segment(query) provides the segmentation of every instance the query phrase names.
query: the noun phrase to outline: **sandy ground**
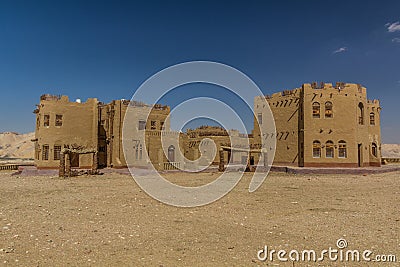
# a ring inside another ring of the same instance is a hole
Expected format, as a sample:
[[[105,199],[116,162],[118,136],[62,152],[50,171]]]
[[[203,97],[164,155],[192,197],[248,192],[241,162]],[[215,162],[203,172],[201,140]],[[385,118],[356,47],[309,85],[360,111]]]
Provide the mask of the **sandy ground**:
[[[251,174],[246,175],[233,191],[218,201],[203,207],[191,208],[172,207],[158,202],[142,192],[130,176],[116,174],[97,176],[86,176],[64,179],[56,177],[18,177],[0,171],[0,265],[41,266],[79,265],[114,266],[317,266],[399,266],[400,252],[400,211],[399,207],[400,193],[400,172],[365,176],[349,175],[292,175],[273,173],[255,193],[247,192]],[[338,238],[345,238],[348,244],[347,249],[372,250],[375,254],[396,254],[398,263],[359,263],[333,262],[326,259],[320,263],[298,262],[282,263],[277,260],[262,262],[257,259],[257,252],[266,245],[271,249],[299,250],[312,249],[319,252],[330,247],[335,248]],[[166,178],[179,184],[190,185],[200,184],[215,179],[218,173],[188,174],[169,173]]]

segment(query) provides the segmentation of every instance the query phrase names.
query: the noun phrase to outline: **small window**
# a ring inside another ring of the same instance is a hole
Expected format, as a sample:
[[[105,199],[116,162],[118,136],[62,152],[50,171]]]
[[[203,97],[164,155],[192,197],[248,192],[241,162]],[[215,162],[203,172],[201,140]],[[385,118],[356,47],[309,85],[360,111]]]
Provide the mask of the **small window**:
[[[375,125],[375,116],[374,112],[371,112],[370,115],[370,125]]]
[[[377,157],[378,153],[377,149],[377,145],[374,143],[373,142],[371,147],[372,153],[372,155],[376,157]]]
[[[36,124],[36,129],[39,129],[40,125],[40,117],[41,116],[37,115]]]
[[[262,123],[262,113],[258,113],[257,118],[258,116],[258,122],[260,126]]]
[[[58,115],[56,115],[55,126],[62,126],[62,123],[63,115],[56,114]]]
[[[145,130],[146,124],[147,123],[143,120],[140,120],[138,123],[138,130]]]
[[[342,140],[340,141],[339,142],[339,146],[338,157],[341,158],[347,158],[347,151],[346,142]]]
[[[313,144],[313,157],[316,158],[320,158],[321,156],[321,143],[318,141],[314,141]]]
[[[61,156],[60,158],[61,152],[61,146],[59,145],[55,145],[54,148],[54,160],[60,160]]]
[[[334,158],[334,143],[331,141],[327,141],[326,144],[326,158]]]
[[[156,121],[151,121],[151,130],[156,130]]]
[[[320,118],[320,104],[318,102],[314,102],[312,105],[313,114],[313,118]]]
[[[43,145],[42,148],[42,160],[48,160],[49,158],[49,145]]]
[[[46,114],[45,116],[44,114],[44,125],[45,127],[49,127],[50,121],[50,115]]]
[[[165,130],[164,122],[162,120],[160,123],[160,130]]]
[[[333,107],[332,102],[329,102],[329,101],[325,103],[325,118],[332,118],[333,116]]]

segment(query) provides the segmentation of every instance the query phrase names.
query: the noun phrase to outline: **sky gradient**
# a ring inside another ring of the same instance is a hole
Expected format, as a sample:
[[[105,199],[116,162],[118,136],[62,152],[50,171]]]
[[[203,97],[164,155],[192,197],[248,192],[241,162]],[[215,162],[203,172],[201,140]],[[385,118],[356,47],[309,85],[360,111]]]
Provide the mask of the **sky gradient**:
[[[42,93],[69,95],[70,99],[95,97],[104,102],[122,98],[130,99],[135,90],[150,76],[167,67],[179,63],[196,60],[207,60],[220,62],[238,69],[250,77],[265,94],[298,87],[302,84],[315,81],[360,83],[366,87],[369,99],[380,99],[382,108],[382,143],[400,143],[399,105],[400,101],[400,1],[226,1],[146,1],[140,2],[106,1],[17,1],[0,0],[0,89],[2,94],[0,109],[0,131],[32,132],[35,122],[33,111]]]

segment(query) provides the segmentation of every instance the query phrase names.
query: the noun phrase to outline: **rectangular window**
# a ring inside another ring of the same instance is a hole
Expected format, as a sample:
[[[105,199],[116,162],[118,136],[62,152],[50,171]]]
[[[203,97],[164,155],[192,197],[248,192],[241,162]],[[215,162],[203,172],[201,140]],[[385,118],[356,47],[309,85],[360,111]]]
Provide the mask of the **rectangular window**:
[[[151,121],[151,130],[156,130],[156,121]]]
[[[313,110],[313,118],[320,118],[320,113],[319,109],[315,108]]]
[[[339,158],[345,158],[347,157],[346,152],[346,144],[339,144],[339,148],[338,155]]]
[[[62,126],[62,123],[63,115],[56,114],[58,115],[56,115],[55,126]]]
[[[327,145],[326,148],[326,158],[333,158],[334,156],[334,147],[330,145]]]
[[[160,122],[160,130],[165,130],[164,122]]]
[[[60,158],[61,152],[61,146],[59,145],[55,145],[54,148],[54,160],[60,160],[61,156]]]
[[[313,150],[313,157],[316,158],[320,158],[321,156],[321,149],[318,147],[314,147]]]
[[[371,113],[370,116],[370,125],[375,125],[375,117],[374,113]]]
[[[46,114],[45,116],[44,114],[44,125],[45,127],[49,127],[50,121],[50,115]]]
[[[42,160],[48,160],[49,158],[49,145],[43,145],[42,148]]]
[[[262,113],[258,113],[258,122],[261,126],[262,122]]]
[[[145,130],[146,124],[147,123],[143,120],[140,120],[138,123],[138,130]]]

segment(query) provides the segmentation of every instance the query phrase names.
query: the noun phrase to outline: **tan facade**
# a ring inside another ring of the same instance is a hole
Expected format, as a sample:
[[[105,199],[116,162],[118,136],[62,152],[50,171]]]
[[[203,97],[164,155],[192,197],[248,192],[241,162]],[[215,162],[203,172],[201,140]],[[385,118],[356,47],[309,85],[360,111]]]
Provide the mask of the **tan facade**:
[[[170,126],[168,116],[170,112],[170,108],[167,106],[156,105],[154,106],[150,106],[143,103],[132,103],[127,100],[115,100],[108,104],[99,103],[99,167],[108,167],[121,168],[127,166],[124,156],[122,144],[123,123],[125,115],[129,105],[131,110],[135,112],[135,120],[129,123],[134,127],[133,131],[146,131],[147,137],[149,139],[157,139],[158,133],[163,129],[169,130]],[[152,147],[143,148],[142,146],[145,142],[136,142],[137,148],[142,155],[140,159],[145,158],[142,154],[146,151],[155,151]],[[153,144],[157,141],[153,142],[146,142],[147,144]],[[155,153],[150,154],[153,158]]]
[[[80,146],[89,149],[97,150],[98,138],[98,102],[95,98],[89,99],[84,103],[70,102],[67,96],[59,96],[43,95],[40,100],[40,103],[35,110],[36,116],[35,143],[35,163],[38,168],[53,168],[58,167],[60,160],[60,155],[65,146],[75,147]],[[92,155],[88,154],[87,155],[73,156],[71,162],[73,167],[91,168],[93,161]]]
[[[379,100],[367,100],[366,88],[356,84],[338,83],[334,86],[328,83],[313,83],[291,90],[287,90],[268,96],[254,97],[254,128],[251,135],[242,134],[234,130],[227,131],[218,127],[205,126],[182,133],[171,131],[169,118],[170,110],[168,106],[156,105],[152,106],[125,100],[115,100],[107,104],[99,102],[95,99],[89,99],[84,103],[70,102],[66,96],[43,95],[35,112],[37,117],[35,145],[35,163],[38,168],[58,168],[60,161],[60,151],[69,148],[77,148],[96,152],[93,154],[71,155],[71,166],[78,168],[89,168],[94,165],[101,167],[121,168],[127,166],[123,147],[123,141],[130,164],[139,167],[148,166],[149,162],[158,170],[187,167],[191,168],[210,164],[219,165],[218,151],[223,147],[261,149],[261,139],[276,138],[275,165],[315,167],[350,167],[381,166],[380,108]],[[268,107],[265,103],[266,98],[275,120],[276,133],[265,131],[261,137],[260,128],[271,122],[268,116]],[[246,152],[229,155],[230,163],[242,163],[247,160]],[[249,160],[256,165],[260,155],[254,152]],[[123,127],[127,128],[127,135],[123,137]],[[123,126],[125,115],[129,122]],[[150,161],[146,160],[145,153],[149,156]],[[266,151],[271,151],[272,147],[267,147]],[[131,114],[127,114],[128,106]],[[206,138],[211,140],[201,142]]]
[[[88,99],[85,103],[75,102],[70,102],[67,96],[42,95],[40,103],[35,110],[36,116],[35,145],[35,164],[39,169],[59,167],[62,151],[69,148],[79,151],[95,151],[95,153],[82,154],[76,153],[71,154],[71,166],[75,168],[90,169],[94,164],[101,168],[105,167],[120,168],[127,166],[122,145],[122,130],[124,117],[130,101],[124,100],[115,100],[107,104],[102,103],[94,99]],[[159,161],[161,138],[161,129],[168,130],[170,126],[168,117],[170,110],[168,106],[155,105],[151,106],[140,103],[131,103],[132,110],[138,115],[137,120],[131,123],[135,129],[146,133],[146,142],[142,141],[136,144],[135,152],[139,161],[145,158],[143,153],[147,152],[152,160]],[[150,113],[146,121],[145,112]],[[144,142],[148,147],[141,147]]]
[[[248,134],[240,134],[238,130],[231,130],[227,131],[221,127],[209,126],[202,126],[193,130],[191,129],[187,131],[183,138],[184,141],[185,157],[190,160],[196,160],[203,156],[198,164],[203,165],[207,165],[210,163],[214,165],[218,165],[220,160],[218,152],[221,148],[221,146],[231,146],[233,143],[236,148],[249,148]],[[244,160],[243,156],[247,158],[245,152],[238,152],[230,155],[229,161],[233,163],[242,163]],[[210,141],[203,141],[206,137]],[[215,147],[212,144],[214,141]]]
[[[277,137],[277,146],[274,164],[279,165],[288,165],[312,167],[349,167],[380,166],[381,162],[380,111],[380,104],[378,100],[367,100],[366,88],[356,84],[338,83],[334,86],[328,83],[314,84],[305,84],[300,88],[281,92],[266,97],[275,118]],[[255,102],[255,114],[263,114],[261,108],[256,106],[260,101],[256,97]],[[259,131],[255,129],[255,139],[259,138]]]

